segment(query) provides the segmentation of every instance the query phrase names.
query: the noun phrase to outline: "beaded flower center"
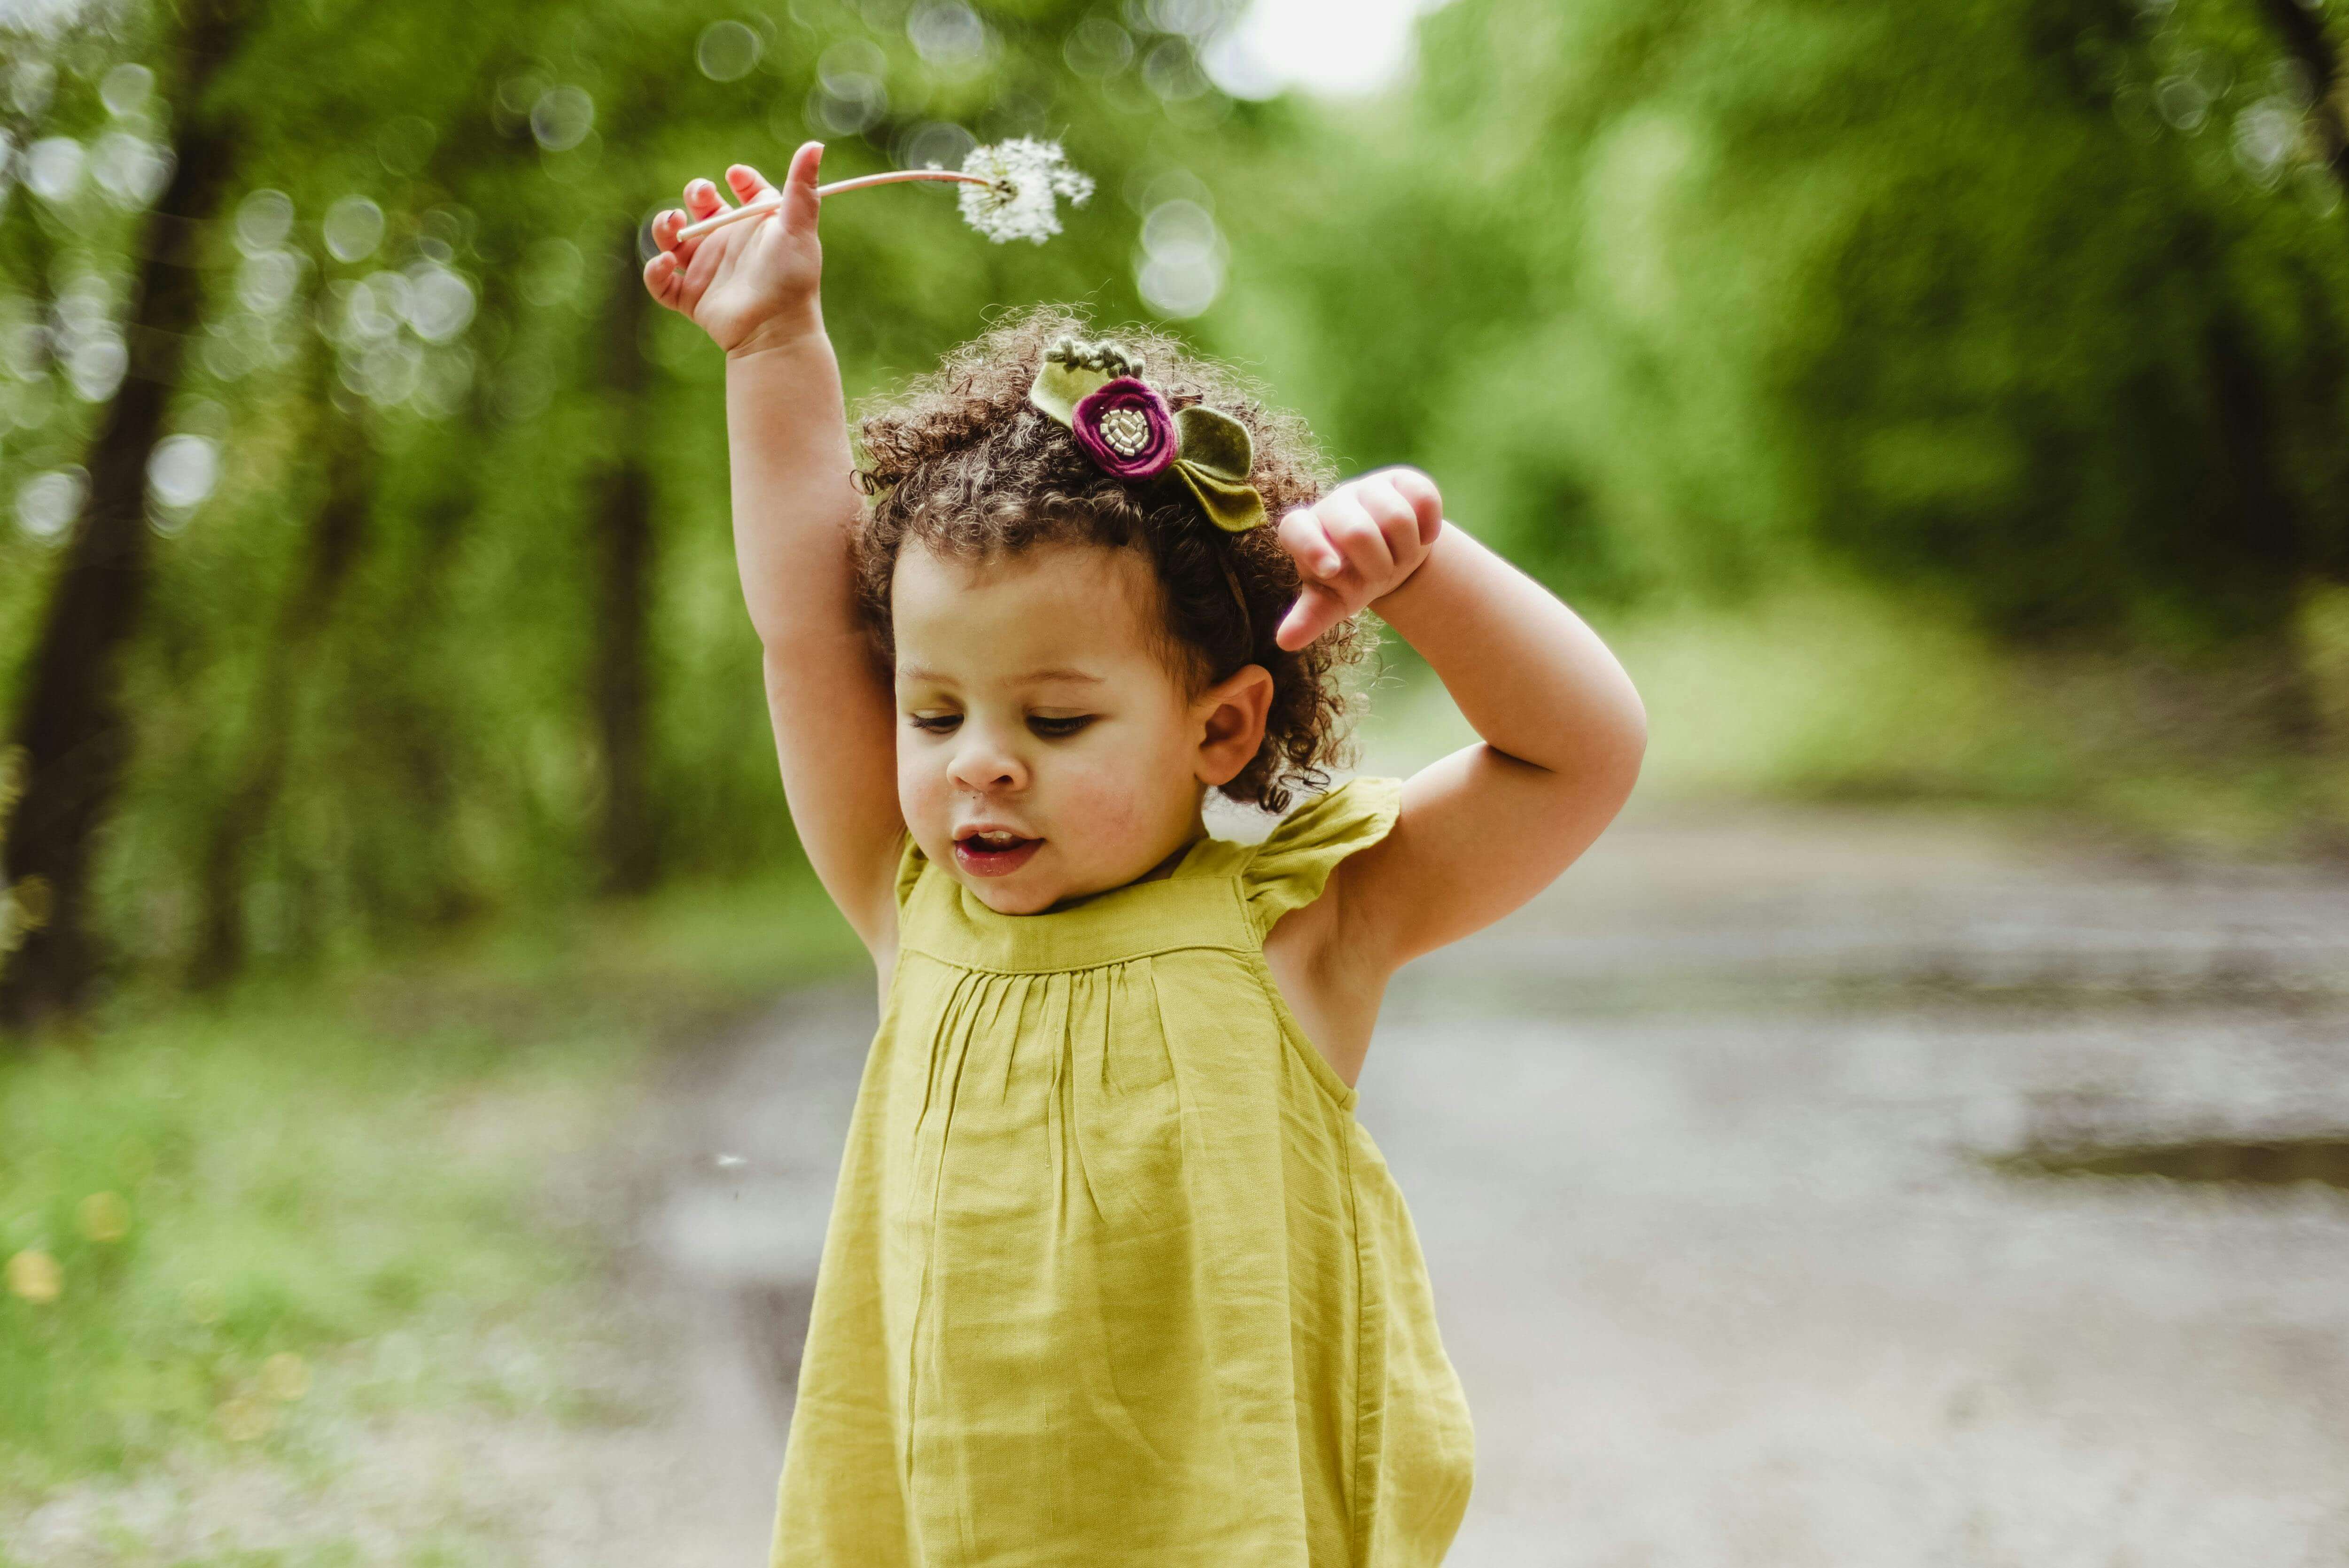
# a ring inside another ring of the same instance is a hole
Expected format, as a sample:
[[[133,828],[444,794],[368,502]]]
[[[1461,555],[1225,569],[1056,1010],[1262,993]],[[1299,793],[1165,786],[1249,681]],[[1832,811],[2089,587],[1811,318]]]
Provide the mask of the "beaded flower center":
[[[1141,453],[1150,439],[1150,425],[1142,409],[1127,407],[1108,410],[1100,418],[1099,430],[1102,441],[1122,458],[1131,459]]]

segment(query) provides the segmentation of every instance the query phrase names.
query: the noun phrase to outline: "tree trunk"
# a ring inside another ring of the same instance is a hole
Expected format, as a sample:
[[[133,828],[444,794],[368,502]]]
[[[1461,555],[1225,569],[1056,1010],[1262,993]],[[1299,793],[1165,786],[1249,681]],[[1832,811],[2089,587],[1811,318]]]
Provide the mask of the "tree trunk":
[[[237,0],[194,5],[181,38],[184,68],[171,107],[170,122],[181,128],[176,168],[159,205],[143,220],[140,273],[127,326],[129,374],[101,419],[89,454],[90,493],[71,536],[32,657],[13,737],[22,758],[24,789],[5,846],[5,879],[46,908],[46,918],[0,971],[0,1025],[21,1027],[76,1012],[87,1003],[100,957],[89,924],[89,882],[97,841],[119,792],[131,736],[121,693],[122,665],[144,609],[151,569],[151,538],[144,506],[147,467],[181,374],[183,344],[199,325],[202,304],[201,239],[229,182],[237,150],[234,129],[223,117],[204,112],[203,91],[235,46],[244,17]]]
[[[592,675],[602,774],[599,851],[603,888],[612,893],[641,893],[657,880],[658,860],[649,775],[649,618],[655,558],[650,475],[645,459],[646,370],[640,340],[650,298],[636,273],[636,226],[632,217],[621,237],[619,275],[606,310],[604,377],[607,392],[607,426],[614,446],[595,516],[599,612]]]
[[[2261,738],[2295,750],[2313,749],[2322,739],[2323,725],[2313,686],[2299,655],[2292,614],[2295,592],[2308,575],[2308,549],[2298,512],[2277,469],[2271,398],[2247,328],[2231,312],[2222,312],[2206,325],[2204,346],[2223,504],[2234,538],[2235,583],[2210,583],[2211,588],[2238,601],[2230,607],[2247,633],[2239,646],[2250,717]]]
[[[264,652],[254,688],[251,726],[237,781],[210,824],[201,882],[202,912],[189,981],[199,989],[217,988],[242,970],[246,955],[243,898],[251,851],[275,806],[290,753],[299,676],[366,542],[373,480],[372,449],[357,418],[336,410],[322,391],[317,400],[326,459],[326,490],[313,517],[303,574],[281,609],[274,637]],[[321,350],[324,362],[331,366],[331,350]]]

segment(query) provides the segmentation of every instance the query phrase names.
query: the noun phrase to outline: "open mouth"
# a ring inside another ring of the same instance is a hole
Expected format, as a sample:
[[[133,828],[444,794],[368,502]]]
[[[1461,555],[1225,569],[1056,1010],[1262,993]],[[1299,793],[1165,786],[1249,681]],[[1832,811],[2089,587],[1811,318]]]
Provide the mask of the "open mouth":
[[[955,841],[955,856],[959,868],[980,877],[1007,875],[1026,863],[1045,841],[1000,830],[988,830],[958,836]]]

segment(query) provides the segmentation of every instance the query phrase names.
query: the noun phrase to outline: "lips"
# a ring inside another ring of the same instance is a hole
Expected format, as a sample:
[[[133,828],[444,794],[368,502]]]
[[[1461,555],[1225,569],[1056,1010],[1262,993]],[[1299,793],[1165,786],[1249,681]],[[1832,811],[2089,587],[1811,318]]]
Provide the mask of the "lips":
[[[1024,866],[1043,844],[1042,839],[1026,837],[1003,830],[983,830],[958,835],[954,841],[955,861],[960,869],[976,876],[991,877],[1008,875]]]

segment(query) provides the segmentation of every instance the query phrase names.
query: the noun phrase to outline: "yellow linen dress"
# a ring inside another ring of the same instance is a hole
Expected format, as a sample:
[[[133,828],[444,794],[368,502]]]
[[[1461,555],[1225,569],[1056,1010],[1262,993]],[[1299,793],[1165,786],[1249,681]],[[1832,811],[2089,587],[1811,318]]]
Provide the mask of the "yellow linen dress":
[[[1402,1197],[1353,1109],[1355,1097],[1300,1032],[1266,968],[1262,939],[1281,914],[1314,901],[1343,857],[1384,837],[1396,815],[1395,781],[1361,779],[1297,810],[1260,847],[1202,840],[1167,878],[1129,885],[1042,915],[999,915],[907,844],[898,881],[900,954],[863,1077],[822,1260],[781,1487],[772,1564],[796,1568],[1433,1568],[1451,1542],[1469,1496],[1473,1444],[1464,1397],[1439,1339],[1424,1264]]]

